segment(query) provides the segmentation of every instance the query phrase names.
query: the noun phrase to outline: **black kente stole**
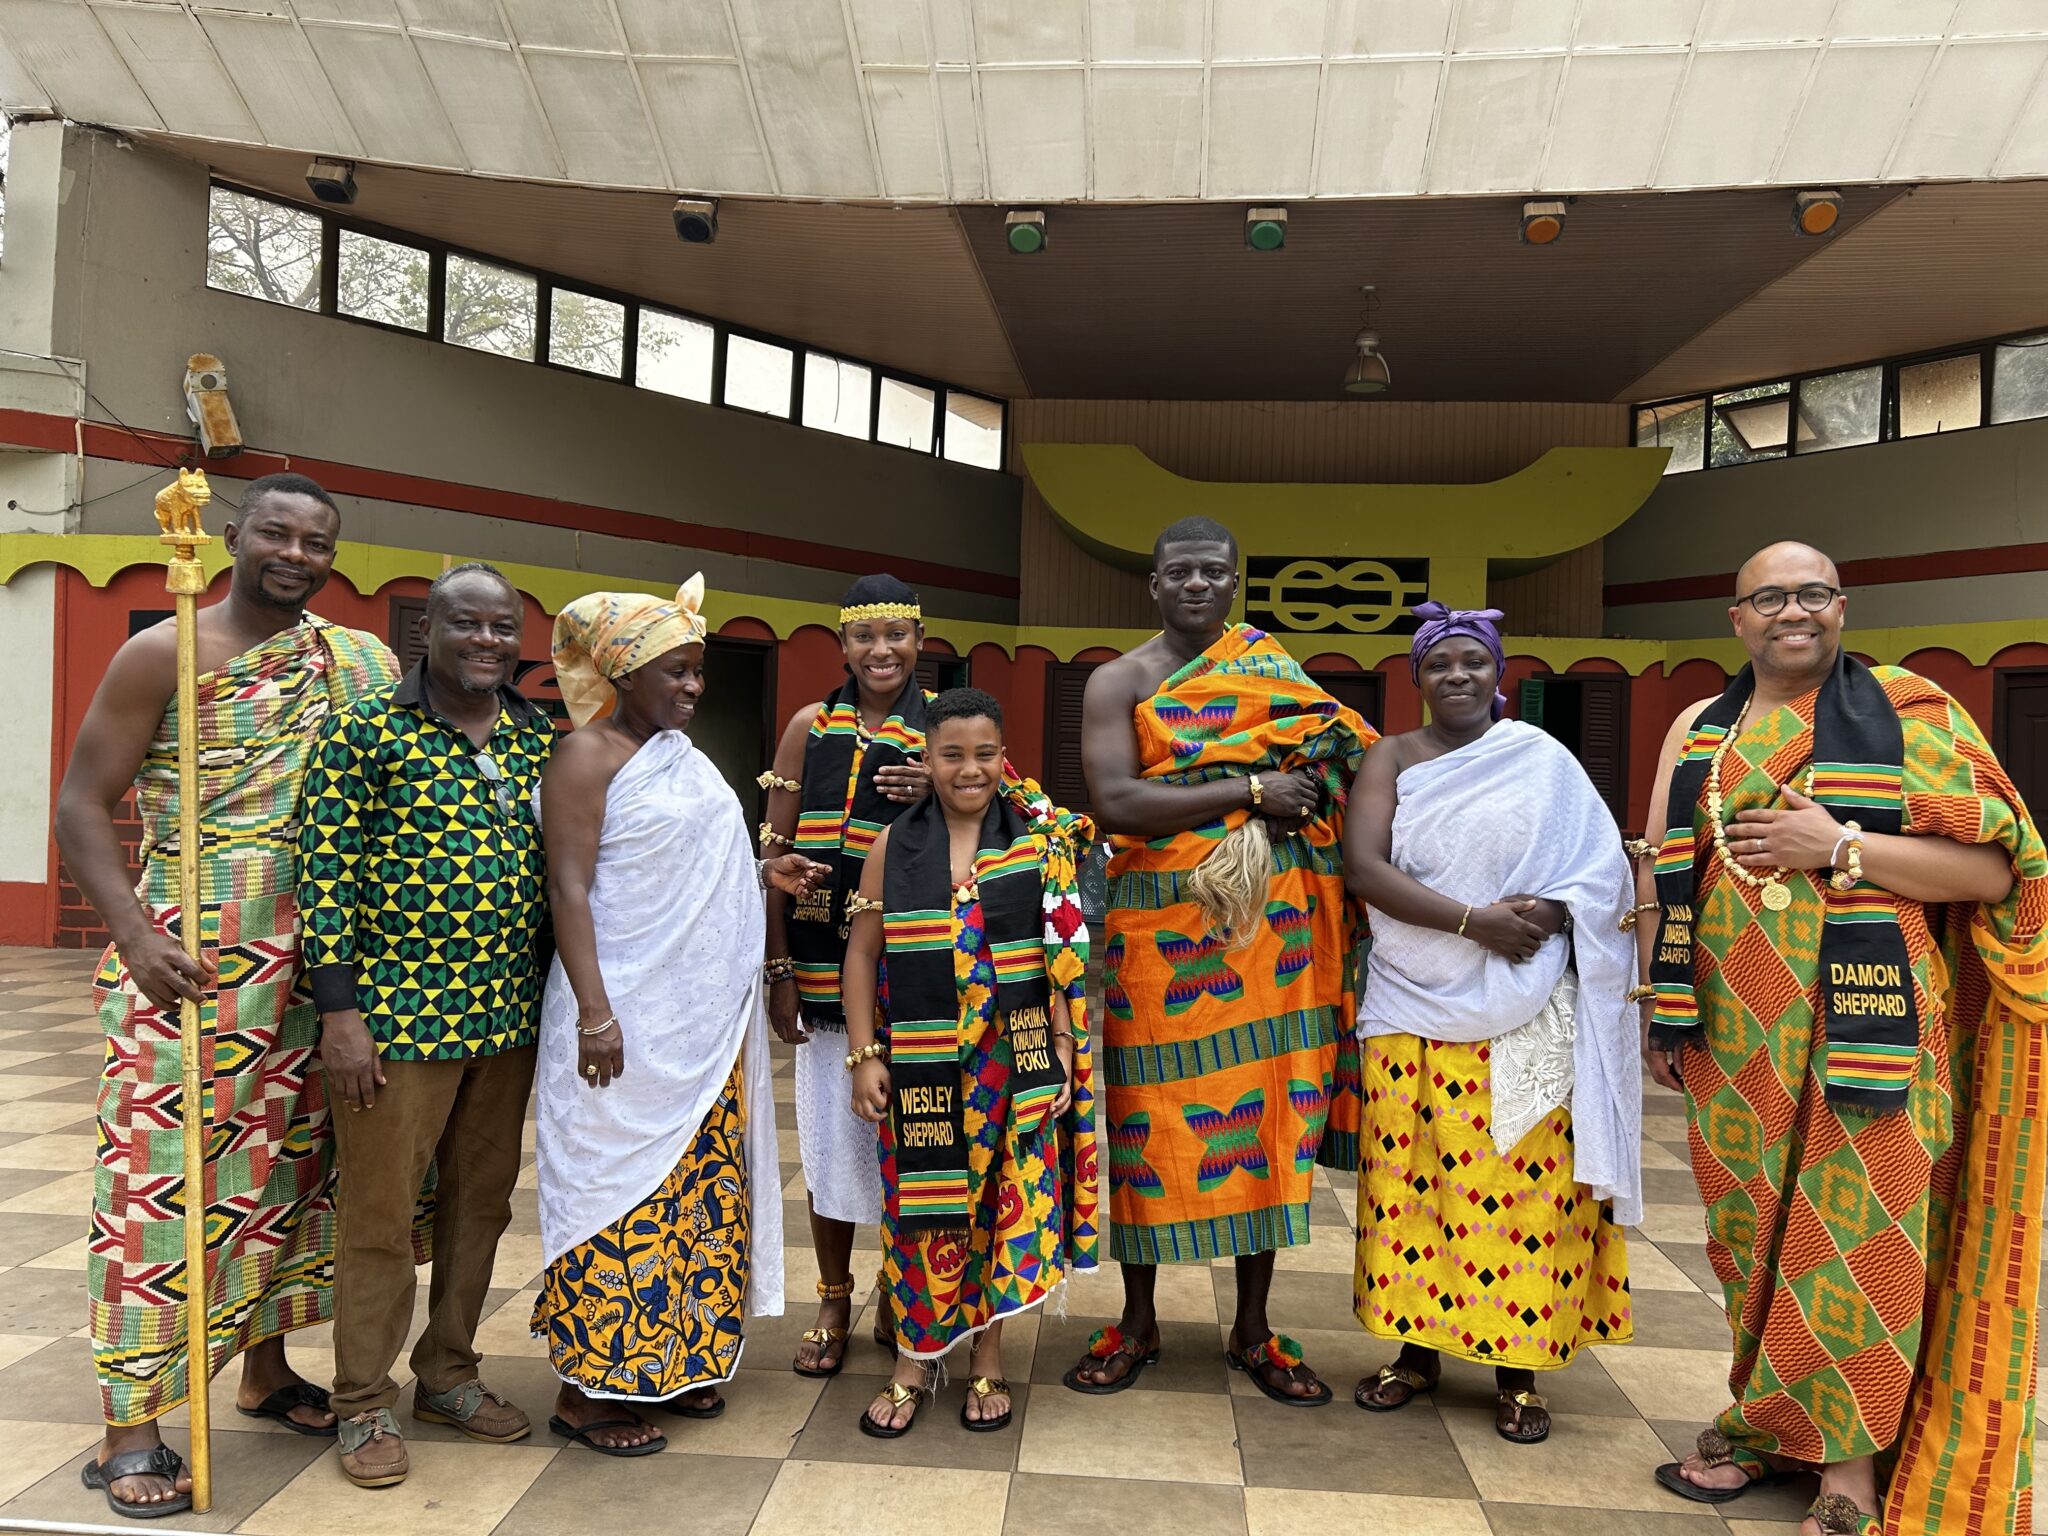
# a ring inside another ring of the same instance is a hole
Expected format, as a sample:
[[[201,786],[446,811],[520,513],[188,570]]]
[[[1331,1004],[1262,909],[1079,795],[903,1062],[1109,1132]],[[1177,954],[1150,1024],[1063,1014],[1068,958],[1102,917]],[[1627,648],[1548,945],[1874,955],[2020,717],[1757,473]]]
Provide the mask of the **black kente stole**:
[[[847,900],[858,890],[865,858],[881,831],[903,807],[877,790],[874,776],[880,768],[900,765],[924,748],[925,695],[915,679],[908,683],[861,756],[858,779],[849,786],[860,735],[857,682],[851,678],[823,705],[806,742],[795,851],[833,868],[832,876],[794,904],[787,924],[791,952],[805,1022],[839,1031],[845,1028],[840,976],[847,936]]]
[[[892,826],[884,876],[884,927],[887,970],[892,1125],[896,1158],[895,1199],[898,1231],[961,1229],[968,1219],[968,1154],[962,1112],[961,1000],[955,973],[956,935],[949,835],[943,809],[935,795],[907,810]],[[1016,806],[999,794],[985,816],[973,872],[996,983],[994,1003],[1013,1052],[1009,1088],[1012,1124],[1020,1131],[1035,1130],[1059,1095],[1065,1079],[1049,1033],[1050,984],[1045,969],[1042,853]]]
[[[1826,870],[1811,873],[1824,907],[1818,966],[1826,1041],[1825,1092],[1828,1103],[1882,1112],[1902,1106],[1918,1065],[1919,1033],[1910,962],[1893,894],[1865,880],[1846,892],[1830,889]],[[1700,1035],[1693,948],[1698,889],[1694,820],[1711,760],[1753,694],[1753,670],[1748,665],[1695,722],[1669,784],[1667,829],[1656,853],[1655,876],[1661,920],[1649,975],[1656,994],[1650,1044],[1666,1050]],[[1841,822],[1854,818],[1865,833],[1896,835],[1904,829],[1902,728],[1885,690],[1868,668],[1844,651],[1818,693],[1812,730],[1812,796]],[[1769,939],[1782,956],[1801,947],[1791,931],[1798,907],[1778,913],[1752,902]],[[1721,957],[1724,982],[1741,1002],[1744,976]],[[1759,1018],[1767,1031],[1779,1021]]]

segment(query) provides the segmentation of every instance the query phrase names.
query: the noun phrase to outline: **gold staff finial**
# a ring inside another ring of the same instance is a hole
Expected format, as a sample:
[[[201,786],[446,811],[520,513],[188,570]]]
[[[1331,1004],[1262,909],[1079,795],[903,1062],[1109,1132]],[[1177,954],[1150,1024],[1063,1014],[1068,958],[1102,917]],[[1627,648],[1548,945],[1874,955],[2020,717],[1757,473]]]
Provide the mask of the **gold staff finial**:
[[[172,594],[198,595],[207,585],[197,554],[199,547],[212,542],[201,526],[200,513],[213,497],[203,470],[180,468],[177,481],[158,492],[154,500],[155,514],[161,530],[160,542],[173,547],[166,587]]]

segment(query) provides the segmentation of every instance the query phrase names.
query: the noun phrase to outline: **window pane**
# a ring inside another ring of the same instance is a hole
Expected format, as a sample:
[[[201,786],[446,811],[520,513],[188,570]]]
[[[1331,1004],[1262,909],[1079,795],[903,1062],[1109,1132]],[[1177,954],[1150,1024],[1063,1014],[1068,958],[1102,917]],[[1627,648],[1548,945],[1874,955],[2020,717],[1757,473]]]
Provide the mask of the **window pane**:
[[[1714,396],[1711,435],[1711,464],[1718,467],[1780,457],[1785,455],[1789,423],[1789,394],[1783,382],[1751,387]]]
[[[1001,402],[949,390],[946,397],[946,417],[943,442],[945,457],[952,461],[992,470],[1001,469],[1002,436],[1004,408]]]
[[[876,436],[877,441],[929,453],[933,445],[933,423],[936,398],[935,391],[884,376],[880,390],[879,424]]]
[[[1975,427],[1981,424],[1981,358],[1977,353],[1901,367],[1899,371],[1898,436],[1904,438]]]
[[[709,324],[645,306],[640,311],[637,341],[635,383],[641,387],[704,403],[711,403],[715,329]]]
[[[537,283],[533,275],[451,254],[446,260],[446,290],[444,314],[444,338],[452,343],[504,356],[533,360],[537,305]]]
[[[726,405],[786,418],[789,414],[794,362],[791,350],[742,336],[728,336],[724,398]]]
[[[2048,333],[2000,345],[1994,355],[1991,420],[1995,423],[2037,418],[2048,415]]]
[[[1668,474],[1697,470],[1703,467],[1707,411],[1703,398],[1657,406],[1638,408],[1636,412],[1636,441],[1638,446],[1671,448],[1671,455],[1663,473]]]
[[[339,231],[337,305],[339,313],[423,333],[427,332],[430,268],[428,252],[412,246],[378,239],[344,229]]]
[[[1802,381],[1798,390],[1798,434],[1794,451],[1803,454],[1878,441],[1883,369],[1874,366],[1835,373]]]
[[[210,287],[307,310],[319,309],[322,220],[314,213],[215,186],[210,189],[206,284]]]
[[[804,375],[802,423],[807,426],[865,440],[869,435],[872,375],[868,367],[815,352],[807,352]]]
[[[622,304],[571,290],[556,289],[551,292],[548,355],[551,362],[615,378],[622,375],[625,334],[625,309]]]

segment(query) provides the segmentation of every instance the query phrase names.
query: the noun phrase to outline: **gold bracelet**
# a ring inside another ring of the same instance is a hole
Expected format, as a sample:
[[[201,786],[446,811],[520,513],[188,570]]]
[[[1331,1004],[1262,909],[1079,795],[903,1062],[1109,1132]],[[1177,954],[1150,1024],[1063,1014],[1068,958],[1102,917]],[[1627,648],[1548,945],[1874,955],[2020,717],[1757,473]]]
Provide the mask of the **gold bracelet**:
[[[850,1052],[845,1058],[846,1068],[849,1072],[862,1063],[871,1059],[886,1057],[888,1048],[879,1042],[872,1042],[866,1046]]]
[[[1632,860],[1648,856],[1655,851],[1654,846],[1646,839],[1625,839],[1624,846],[1624,851]]]
[[[1652,984],[1645,982],[1630,988],[1625,995],[1625,1000],[1631,1003],[1638,1003],[1655,998],[1655,989]]]
[[[765,959],[761,970],[765,980],[772,984],[787,980],[794,980],[795,970],[793,959],[787,955]]]
[[[1639,922],[1639,914],[1646,911],[1661,910],[1661,903],[1653,901],[1639,903],[1625,911],[1618,923],[1621,932],[1631,932]]]
[[[774,843],[780,843],[786,846],[794,847],[793,838],[775,831],[770,822],[764,822],[759,825],[758,844],[764,849]]]
[[[772,769],[761,773],[755,781],[759,787],[772,790],[778,789],[793,792],[801,791],[801,782],[779,777]]]
[[[1263,793],[1263,787],[1260,777],[1256,772],[1248,776],[1248,780],[1251,799],[1251,807],[1256,811],[1262,809]]]
[[[1467,905],[1462,916],[1455,935],[1462,938],[1465,934],[1467,925],[1472,909],[1471,905]]]
[[[870,899],[857,891],[849,894],[846,904],[846,915],[849,920],[868,912],[882,912],[885,906],[882,902]]]

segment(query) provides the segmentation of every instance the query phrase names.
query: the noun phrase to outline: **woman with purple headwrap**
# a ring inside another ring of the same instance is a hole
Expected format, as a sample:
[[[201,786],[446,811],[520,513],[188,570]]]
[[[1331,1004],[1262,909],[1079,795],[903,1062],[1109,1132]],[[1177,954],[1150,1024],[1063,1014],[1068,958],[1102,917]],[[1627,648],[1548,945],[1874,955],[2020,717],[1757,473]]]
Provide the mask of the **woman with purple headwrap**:
[[[1611,816],[1580,765],[1554,738],[1504,715],[1498,610],[1454,611],[1435,601],[1421,606],[1410,667],[1428,710],[1428,724],[1375,745],[1358,776],[1344,840],[1348,889],[1370,905],[1373,938],[1359,1016],[1365,1095],[1354,1306],[1363,1327],[1402,1344],[1398,1358],[1357,1385],[1357,1406],[1384,1413],[1438,1386],[1443,1352],[1496,1368],[1495,1430],[1516,1444],[1546,1439],[1551,1422],[1533,1371],[1563,1367],[1584,1344],[1625,1342],[1632,1335],[1623,1226],[1640,1220],[1640,1065],[1629,988],[1634,979],[1633,939],[1619,925],[1631,899],[1629,867]]]

